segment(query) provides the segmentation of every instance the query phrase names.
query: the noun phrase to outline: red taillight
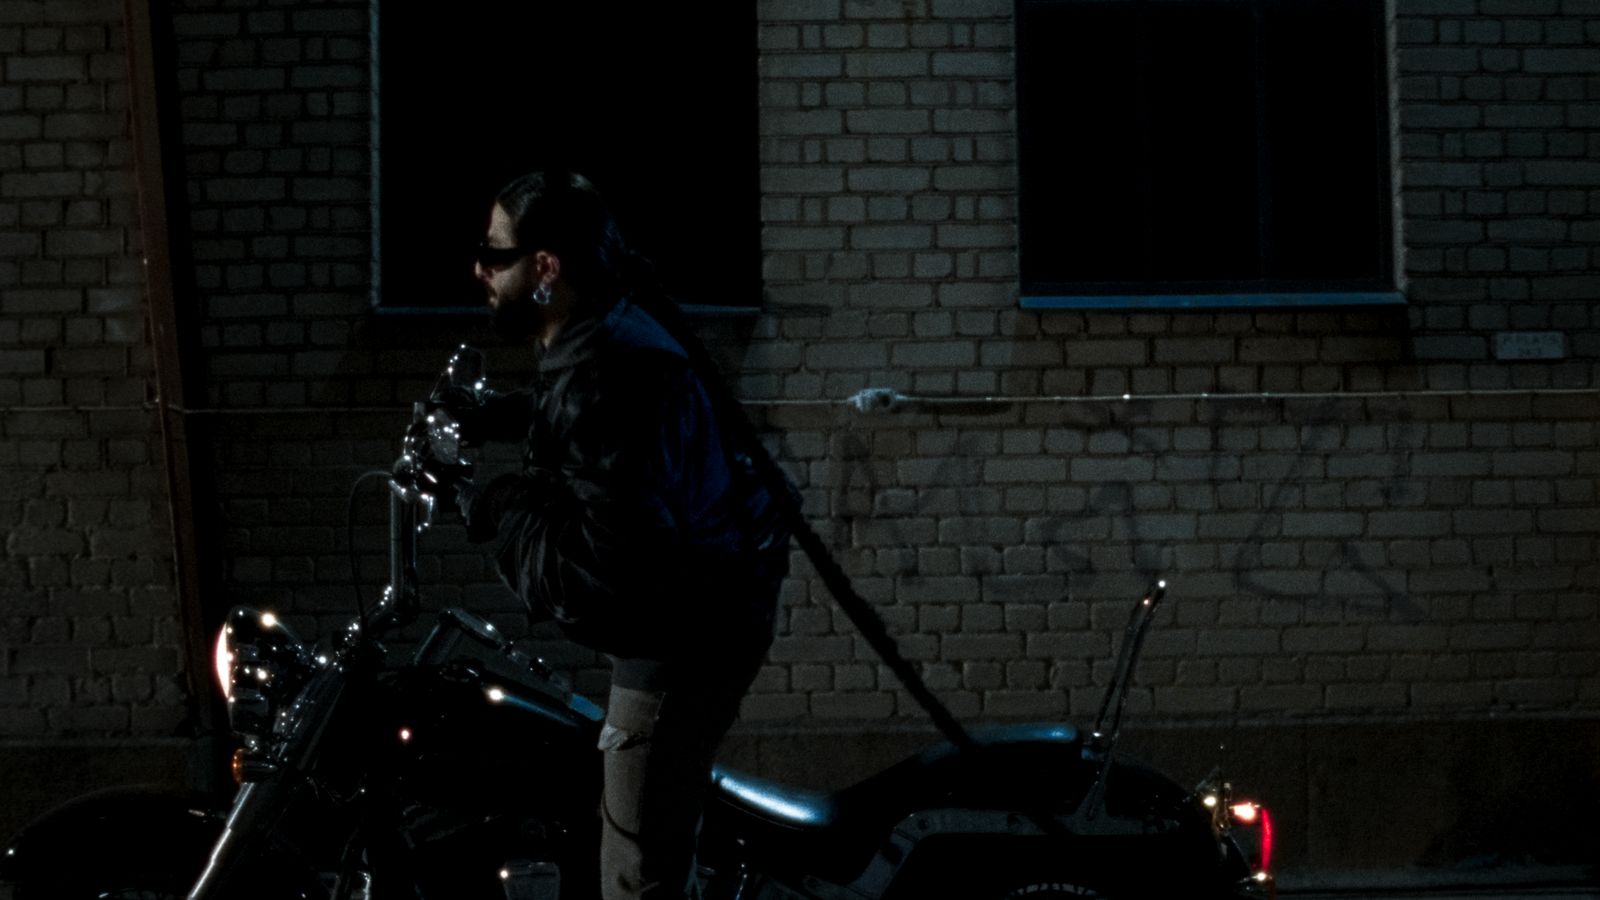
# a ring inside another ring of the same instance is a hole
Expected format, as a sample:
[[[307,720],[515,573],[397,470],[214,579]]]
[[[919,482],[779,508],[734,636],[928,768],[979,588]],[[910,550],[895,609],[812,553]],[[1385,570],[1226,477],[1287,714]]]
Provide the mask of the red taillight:
[[[1273,846],[1273,829],[1270,815],[1264,807],[1258,807],[1261,831],[1261,846],[1259,870],[1264,873],[1271,873],[1271,861]]]
[[[1271,863],[1273,844],[1273,831],[1271,818],[1266,808],[1252,802],[1241,802],[1229,806],[1229,818],[1234,825],[1257,829],[1259,842],[1255,869],[1259,873],[1270,873]]]

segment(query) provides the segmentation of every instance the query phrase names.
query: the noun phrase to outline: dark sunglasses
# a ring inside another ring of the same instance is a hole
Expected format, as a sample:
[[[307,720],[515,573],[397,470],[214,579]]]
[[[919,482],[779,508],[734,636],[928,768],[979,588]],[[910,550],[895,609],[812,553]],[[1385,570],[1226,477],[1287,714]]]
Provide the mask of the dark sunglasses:
[[[477,245],[475,256],[477,263],[487,269],[503,267],[515,262],[528,252],[520,247],[497,247],[484,240]]]

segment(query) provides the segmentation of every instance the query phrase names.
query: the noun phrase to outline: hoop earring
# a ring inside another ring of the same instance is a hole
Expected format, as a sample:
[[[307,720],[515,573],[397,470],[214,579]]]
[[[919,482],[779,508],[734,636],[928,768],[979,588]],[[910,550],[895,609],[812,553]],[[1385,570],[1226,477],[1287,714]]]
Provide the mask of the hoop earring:
[[[552,293],[548,285],[541,285],[535,288],[531,295],[532,302],[540,306],[548,306],[552,300]]]

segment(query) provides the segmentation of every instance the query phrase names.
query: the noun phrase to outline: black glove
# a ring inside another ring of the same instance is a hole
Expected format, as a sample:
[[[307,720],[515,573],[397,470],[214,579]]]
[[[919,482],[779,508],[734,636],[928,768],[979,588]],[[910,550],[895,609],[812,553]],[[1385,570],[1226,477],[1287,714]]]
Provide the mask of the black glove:
[[[484,543],[497,537],[500,523],[505,514],[526,497],[530,489],[529,482],[518,474],[501,474],[486,484],[470,480],[462,480],[457,483],[456,502],[466,528],[469,542]]]
[[[485,391],[476,393],[462,388],[451,386],[438,391],[426,402],[429,410],[441,410],[458,424],[461,441],[466,445],[478,445],[483,442],[480,435],[484,428],[485,409],[483,399],[492,392]]]
[[[470,483],[474,468],[471,463],[460,461],[448,462],[431,455],[423,444],[414,458],[415,469],[413,471],[417,478],[417,487],[424,492],[440,500],[450,497],[462,483]]]
[[[430,409],[442,409],[458,424],[461,442],[464,446],[475,447],[491,441],[504,442],[515,442],[523,440],[535,418],[533,395],[527,391],[496,392],[492,390],[468,391],[457,388],[449,388],[437,394],[429,402]]]

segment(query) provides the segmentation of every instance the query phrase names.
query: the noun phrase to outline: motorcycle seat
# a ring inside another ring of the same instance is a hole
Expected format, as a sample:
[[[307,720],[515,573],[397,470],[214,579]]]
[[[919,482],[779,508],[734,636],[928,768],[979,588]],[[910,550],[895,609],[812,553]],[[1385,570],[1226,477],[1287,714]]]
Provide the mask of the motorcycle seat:
[[[787,827],[807,829],[827,829],[835,824],[838,813],[837,795],[793,786],[716,765],[712,773],[713,790],[725,803],[743,812]]]
[[[948,743],[936,745],[842,790],[828,792],[796,787],[722,766],[712,767],[712,803],[737,821],[733,828],[755,852],[768,845],[773,852],[828,861],[836,878],[860,870],[889,829],[917,810],[944,807],[995,808],[1007,804],[1033,804],[1042,796],[1061,796],[1052,783],[1070,778],[1081,753],[1081,736],[1072,725],[1052,723],[974,729],[971,735],[978,751],[967,756]]]

